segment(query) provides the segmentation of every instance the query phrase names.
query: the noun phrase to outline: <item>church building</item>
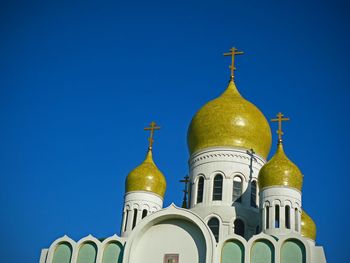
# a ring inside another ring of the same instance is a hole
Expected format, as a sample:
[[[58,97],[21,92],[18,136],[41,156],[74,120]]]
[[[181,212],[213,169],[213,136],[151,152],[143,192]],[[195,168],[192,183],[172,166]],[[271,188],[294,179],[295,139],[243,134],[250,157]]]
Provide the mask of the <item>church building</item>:
[[[144,161],[126,176],[121,229],[119,236],[115,234],[105,239],[100,239],[90,235],[76,241],[65,235],[55,240],[48,248],[42,249],[39,263],[278,263],[326,263],[323,247],[316,244],[316,225],[302,205],[302,187],[304,176],[297,166],[287,156],[284,150],[282,124],[290,119],[280,113],[270,121],[278,123],[276,143],[277,149],[272,158],[267,160],[272,141],[271,129],[269,123],[261,111],[253,104],[241,96],[234,82],[234,56],[243,53],[232,47],[229,53],[223,54],[231,57],[231,78],[225,91],[218,97],[205,104],[193,117],[188,129],[187,142],[190,154],[189,161],[189,174],[182,181],[186,183],[185,195],[182,208],[173,204],[168,207],[163,207],[163,199],[166,189],[166,178],[157,166],[153,154],[153,132],[159,128],[154,121],[145,129],[150,131],[149,145]],[[307,174],[304,180],[310,180]]]

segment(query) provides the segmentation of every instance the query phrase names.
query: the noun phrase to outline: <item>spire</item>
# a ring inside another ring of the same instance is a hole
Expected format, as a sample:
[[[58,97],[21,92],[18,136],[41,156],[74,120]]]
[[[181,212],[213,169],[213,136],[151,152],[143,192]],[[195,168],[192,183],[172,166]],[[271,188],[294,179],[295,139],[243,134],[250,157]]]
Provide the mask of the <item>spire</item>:
[[[278,130],[276,131],[278,135],[278,144],[281,144],[283,140],[282,139],[282,135],[284,134],[282,130],[282,122],[285,121],[289,121],[290,119],[286,117],[284,118],[283,119],[284,115],[280,112],[275,116],[278,118],[272,119],[271,118],[271,122],[278,122]]]
[[[234,79],[234,71],[236,68],[235,69],[234,64],[235,60],[234,62],[235,55],[240,55],[245,53],[243,51],[239,51],[234,47],[233,46],[230,50],[230,52],[222,54],[225,56],[231,56],[231,65],[229,67],[231,70],[231,74],[230,78],[232,82]]]

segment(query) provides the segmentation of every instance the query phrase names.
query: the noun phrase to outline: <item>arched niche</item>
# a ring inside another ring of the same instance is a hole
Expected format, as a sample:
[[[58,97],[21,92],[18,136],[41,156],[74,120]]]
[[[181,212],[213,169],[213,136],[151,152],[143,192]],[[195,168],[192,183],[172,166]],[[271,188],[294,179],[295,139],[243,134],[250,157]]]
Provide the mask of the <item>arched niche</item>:
[[[243,244],[240,241],[236,240],[230,240],[226,242],[225,243],[222,249],[221,263],[244,263],[244,257],[245,253]]]
[[[181,262],[201,263],[205,263],[207,250],[205,238],[199,227],[192,222],[181,218],[177,218],[173,219],[166,219],[155,224],[150,227],[139,236],[131,249],[130,254],[129,263],[152,262],[163,262],[164,258],[169,254],[176,255],[178,254]]]
[[[70,263],[72,255],[72,246],[67,242],[63,242],[59,244],[58,244],[54,252],[52,263]]]
[[[77,259],[77,263],[95,263],[96,261],[97,251],[97,247],[95,243],[91,242],[85,242],[80,246]]]
[[[269,241],[265,239],[262,239],[255,241],[251,249],[251,263],[274,263],[275,261],[275,253],[273,244]]]
[[[104,248],[102,263],[122,263],[123,255],[123,246],[119,242],[113,241],[108,243],[107,243]]]
[[[281,263],[306,263],[306,252],[305,247],[303,243],[296,239],[289,239],[283,243],[281,250]]]

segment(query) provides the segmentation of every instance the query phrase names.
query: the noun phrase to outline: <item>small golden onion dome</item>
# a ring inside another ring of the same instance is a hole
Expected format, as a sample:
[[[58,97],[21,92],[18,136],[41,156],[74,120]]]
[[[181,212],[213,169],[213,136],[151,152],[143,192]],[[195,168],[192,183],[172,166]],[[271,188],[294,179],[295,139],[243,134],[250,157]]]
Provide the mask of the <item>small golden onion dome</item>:
[[[153,150],[149,149],[146,156],[145,160],[137,167],[129,173],[127,177],[125,182],[126,192],[137,191],[147,191],[155,193],[163,197],[166,189],[166,181],[164,176],[155,164],[152,157],[152,151]]]
[[[192,154],[197,151],[210,147],[224,146],[233,147],[237,147],[247,149],[252,149],[258,154],[266,158],[270,150],[271,144],[271,132],[270,127],[266,119],[259,109],[240,95],[233,80],[231,80],[225,92],[220,96],[204,105],[194,116],[189,127],[187,137],[189,151]]]
[[[303,176],[301,172],[297,166],[291,161],[288,158],[284,152],[281,140],[278,144],[276,153],[261,169],[258,176],[258,181],[260,189],[271,186],[287,186],[295,188],[301,191],[302,187],[303,180]]]
[[[301,235],[307,238],[314,240],[316,239],[316,225],[315,223],[309,215],[303,210],[301,216]]]

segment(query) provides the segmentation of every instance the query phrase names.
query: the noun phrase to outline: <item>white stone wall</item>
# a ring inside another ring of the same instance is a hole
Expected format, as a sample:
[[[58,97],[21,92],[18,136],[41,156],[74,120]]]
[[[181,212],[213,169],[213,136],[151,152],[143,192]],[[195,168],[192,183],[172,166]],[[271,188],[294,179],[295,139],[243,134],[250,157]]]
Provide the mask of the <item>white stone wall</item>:
[[[71,263],[76,263],[79,250],[85,242],[90,242],[96,245],[97,249],[97,254],[96,263],[101,263],[103,259],[104,250],[110,242],[116,241],[122,244],[124,250],[123,263],[156,262],[162,262],[164,254],[173,253],[179,254],[180,259],[180,263],[221,263],[222,250],[226,242],[231,240],[235,240],[241,243],[244,248],[244,262],[251,262],[251,254],[252,248],[256,242],[265,240],[271,243],[274,251],[275,258],[274,263],[280,263],[282,245],[288,240],[298,240],[304,245],[306,254],[306,263],[326,263],[323,247],[315,246],[315,243],[295,232],[281,237],[277,240],[270,235],[263,233],[251,237],[248,241],[241,237],[233,234],[228,235],[218,243],[216,243],[212,234],[205,221],[199,216],[192,211],[172,206],[161,210],[147,217],[139,223],[127,238],[120,238],[115,235],[106,239],[101,241],[90,235],[76,242],[66,236],[60,238],[53,242],[49,249],[43,249],[40,258],[40,263],[52,263],[53,256],[58,245],[64,242],[69,243],[73,250],[73,255]]]
[[[262,228],[265,233],[270,235],[279,236],[288,234],[292,232],[300,233],[301,227],[301,192],[297,189],[284,186],[274,186],[265,188],[260,192],[260,206],[262,210]],[[290,210],[289,216],[290,226],[289,230],[286,226],[286,207],[289,206]],[[275,227],[276,209],[276,204],[279,208],[279,227]],[[267,214],[268,214],[268,221],[269,226],[267,226]],[[270,209],[268,213],[266,209]]]
[[[129,235],[133,228],[134,218],[136,219],[135,226],[142,220],[142,215],[144,210],[147,210],[147,216],[159,210],[163,207],[163,199],[158,195],[154,193],[145,191],[133,191],[125,194],[124,201],[124,207],[122,216],[121,235],[123,238]]]
[[[243,220],[245,227],[245,237],[250,238],[256,231],[258,226],[261,230],[260,222],[259,201],[259,191],[257,181],[259,171],[266,161],[261,157],[256,154],[251,155],[247,150],[241,149],[222,147],[215,147],[206,149],[192,155],[189,161],[190,177],[190,209],[202,217],[206,222],[212,217],[217,217],[220,221],[220,230],[219,241],[234,232],[234,222],[237,218]],[[217,174],[221,174],[223,178],[222,200],[213,200],[213,190],[214,178]],[[236,176],[242,178],[242,189],[241,202],[235,202],[233,195],[233,183]],[[200,177],[204,178],[203,202],[197,204],[198,186],[198,182]],[[252,181],[256,181],[256,207],[251,206],[251,185]]]

